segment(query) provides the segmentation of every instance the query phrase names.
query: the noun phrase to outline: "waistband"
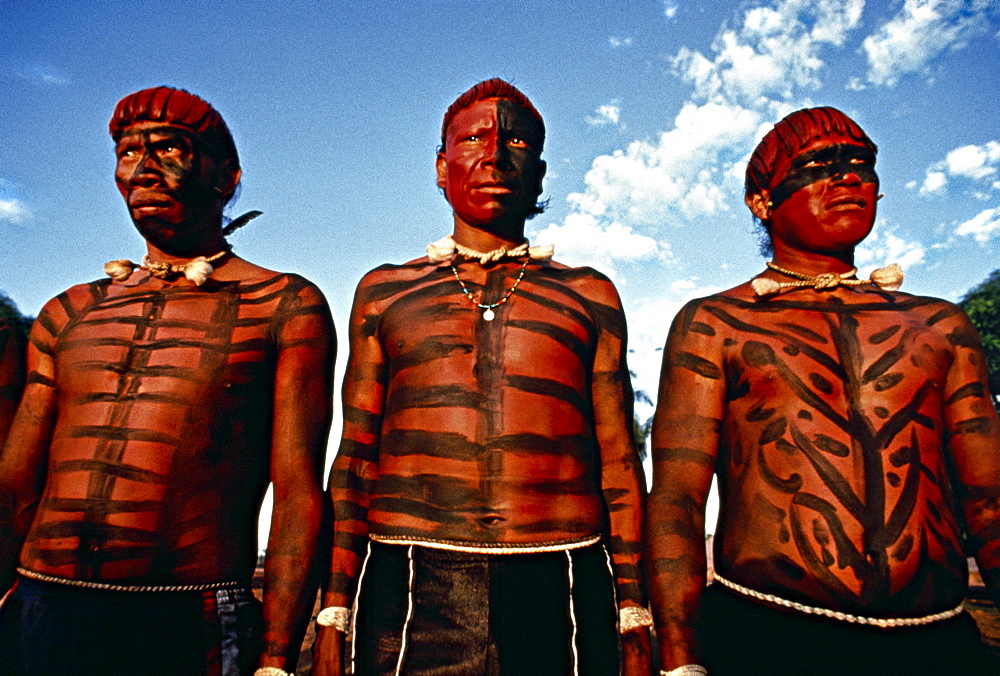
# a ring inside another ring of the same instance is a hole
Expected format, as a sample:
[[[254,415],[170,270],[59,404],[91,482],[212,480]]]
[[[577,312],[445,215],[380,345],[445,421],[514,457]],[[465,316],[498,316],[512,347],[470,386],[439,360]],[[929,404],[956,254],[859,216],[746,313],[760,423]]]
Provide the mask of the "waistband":
[[[25,578],[37,581],[79,588],[105,591],[142,593],[212,591],[247,588],[248,585],[235,581],[228,581],[216,583],[211,583],[180,585],[123,585],[90,581],[70,579],[39,573],[18,567],[16,572]]]
[[[713,573],[713,579],[732,590],[745,596],[808,614],[816,615],[850,623],[888,628],[916,626],[924,625],[952,618],[962,613],[963,609],[962,604],[952,609],[920,617],[896,618],[876,618],[853,615],[820,607],[810,606],[751,589],[726,579],[717,573]]]
[[[582,539],[558,542],[551,542],[533,543],[524,545],[504,543],[464,543],[451,541],[409,536],[390,536],[370,534],[370,539],[374,542],[385,544],[409,546],[415,546],[474,554],[507,555],[542,553],[564,551],[586,547],[596,544],[602,539],[600,535],[589,536]]]

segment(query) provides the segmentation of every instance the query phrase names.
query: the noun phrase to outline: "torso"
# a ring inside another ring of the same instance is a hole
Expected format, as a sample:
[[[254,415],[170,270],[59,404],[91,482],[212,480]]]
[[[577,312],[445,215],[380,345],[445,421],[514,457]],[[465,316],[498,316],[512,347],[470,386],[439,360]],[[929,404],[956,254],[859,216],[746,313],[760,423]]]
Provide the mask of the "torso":
[[[956,319],[961,310],[941,300],[904,295],[839,289],[834,292],[795,291],[760,303],[729,293],[703,300],[693,311],[688,329],[705,333],[722,352],[727,396],[718,463],[723,510],[716,534],[715,567],[724,577],[752,588],[797,601],[864,615],[874,609],[883,615],[936,612],[959,604],[964,596],[967,572],[945,451],[944,384],[958,345],[974,340]]]
[[[590,388],[599,328],[623,334],[614,310],[606,305],[611,282],[592,270],[530,264],[511,301],[495,309],[496,318],[489,322],[462,292],[449,267],[417,263],[404,266],[386,266],[373,271],[364,282],[371,331],[376,332],[386,357],[386,391],[378,454],[378,477],[367,518],[373,536],[406,537],[451,543],[526,545],[582,539],[598,534],[605,523]],[[521,267],[520,262],[505,262],[485,270],[476,263],[459,266],[461,276],[479,302],[495,302],[512,286]]]
[[[21,565],[34,572],[80,580],[120,581],[131,584],[190,584],[249,579],[255,565],[257,513],[268,484],[276,336],[282,321],[298,310],[297,293],[309,283],[297,276],[271,273],[263,279],[245,282],[207,282],[204,287],[166,285],[154,279],[132,286],[99,282],[72,288],[57,299],[65,313],[65,325],[45,324],[52,336],[58,411],[51,442],[46,489],[22,552]]]

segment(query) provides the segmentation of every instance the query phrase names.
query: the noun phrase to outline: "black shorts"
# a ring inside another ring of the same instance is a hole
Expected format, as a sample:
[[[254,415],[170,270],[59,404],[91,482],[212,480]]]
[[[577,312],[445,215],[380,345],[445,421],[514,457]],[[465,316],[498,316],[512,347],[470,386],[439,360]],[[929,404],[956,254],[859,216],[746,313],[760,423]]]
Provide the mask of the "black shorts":
[[[200,591],[130,592],[89,589],[19,577],[15,587],[0,609],[0,676],[251,676],[260,657],[262,622],[261,606],[248,589],[218,589]]]
[[[518,676],[574,674],[604,676],[619,675],[620,667],[615,590],[609,557],[601,544],[554,552],[523,554],[482,554],[373,542],[360,584],[353,657],[356,675],[390,674],[467,676],[504,675]]]
[[[703,594],[698,621],[699,653],[711,676],[791,675],[863,675],[894,676],[941,675],[968,676],[999,673],[982,642],[975,622],[967,613],[921,626],[884,629],[774,608],[743,596],[716,583],[707,588]]]

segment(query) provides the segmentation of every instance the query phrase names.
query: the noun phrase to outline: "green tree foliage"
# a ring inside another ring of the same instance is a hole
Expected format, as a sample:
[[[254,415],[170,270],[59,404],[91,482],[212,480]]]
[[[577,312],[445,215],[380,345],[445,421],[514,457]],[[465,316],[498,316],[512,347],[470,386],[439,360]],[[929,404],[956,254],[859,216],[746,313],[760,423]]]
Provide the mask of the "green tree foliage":
[[[633,412],[633,429],[636,448],[641,460],[645,460],[647,455],[646,444],[647,439],[651,431],[652,421],[652,416],[644,421],[640,419],[638,414]],[[653,406],[654,404],[648,393],[641,389],[634,389],[634,403],[644,403]],[[630,375],[632,379],[636,379],[636,373],[630,370]]]
[[[12,325],[20,329],[26,338],[34,318],[23,315],[18,309],[14,301],[2,291],[0,291],[0,315]]]
[[[1000,269],[994,271],[981,283],[966,293],[958,303],[968,315],[980,334],[986,355],[990,390],[995,402],[1000,400]]]

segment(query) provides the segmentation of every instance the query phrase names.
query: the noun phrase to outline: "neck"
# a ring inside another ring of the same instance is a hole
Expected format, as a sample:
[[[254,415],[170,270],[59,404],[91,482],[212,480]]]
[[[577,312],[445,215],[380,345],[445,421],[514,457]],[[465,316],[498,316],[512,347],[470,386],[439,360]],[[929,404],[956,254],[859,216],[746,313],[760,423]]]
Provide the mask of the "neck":
[[[510,249],[521,244],[524,240],[524,225],[522,220],[519,227],[503,228],[494,228],[492,223],[490,231],[464,223],[456,215],[454,224],[453,239],[464,247],[485,253],[503,247]]]
[[[813,276],[826,273],[841,274],[854,268],[854,251],[852,247],[849,251],[828,253],[807,252],[776,246],[772,260],[776,266],[807,275]]]

